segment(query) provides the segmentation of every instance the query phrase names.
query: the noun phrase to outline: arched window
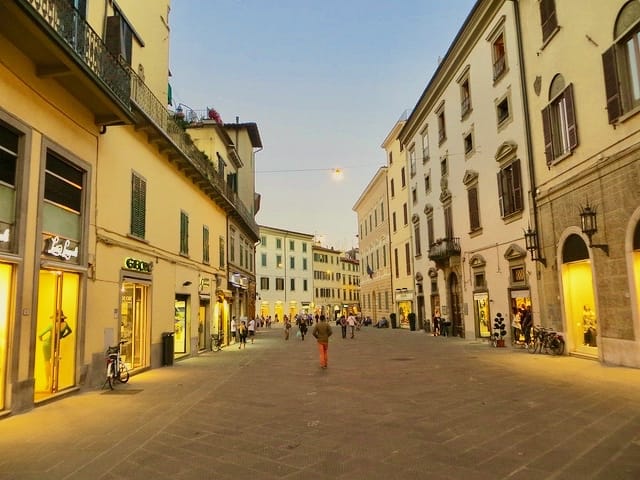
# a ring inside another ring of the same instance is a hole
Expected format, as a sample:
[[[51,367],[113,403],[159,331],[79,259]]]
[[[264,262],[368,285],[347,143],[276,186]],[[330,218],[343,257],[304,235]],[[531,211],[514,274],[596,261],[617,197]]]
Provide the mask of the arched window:
[[[573,86],[570,84],[565,87],[565,80],[561,74],[557,74],[553,79],[549,88],[549,104],[542,110],[543,124],[543,129],[545,144],[545,155],[548,166],[558,159],[568,154],[576,148],[578,144],[577,128],[574,105]]]

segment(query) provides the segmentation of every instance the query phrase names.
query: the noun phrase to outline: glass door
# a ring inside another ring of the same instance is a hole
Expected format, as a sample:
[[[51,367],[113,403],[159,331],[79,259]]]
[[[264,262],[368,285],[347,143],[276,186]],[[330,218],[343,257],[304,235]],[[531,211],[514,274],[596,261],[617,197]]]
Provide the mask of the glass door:
[[[80,275],[76,273],[47,270],[40,270],[39,277],[36,340],[38,347],[35,351],[35,400],[39,399],[75,385],[75,376],[76,332],[77,321]]]
[[[174,332],[174,354],[182,354],[187,353],[187,342],[189,337],[189,333],[188,329],[189,325],[188,319],[189,317],[188,306],[188,296],[182,295],[176,295],[175,300]]]
[[[129,369],[134,369],[144,367],[147,363],[146,359],[147,343],[147,325],[148,285],[125,281],[122,286],[120,340],[127,342],[122,347],[122,359],[127,365]]]
[[[199,350],[204,350],[206,347],[206,315],[207,309],[205,303],[201,303],[199,307],[198,316],[198,346]]]

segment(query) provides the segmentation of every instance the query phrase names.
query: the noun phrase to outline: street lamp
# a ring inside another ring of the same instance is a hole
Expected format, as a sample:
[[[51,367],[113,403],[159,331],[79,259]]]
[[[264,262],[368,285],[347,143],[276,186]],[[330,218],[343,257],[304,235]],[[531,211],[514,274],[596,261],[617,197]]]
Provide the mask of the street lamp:
[[[597,222],[597,214],[595,206],[589,205],[588,199],[585,207],[580,206],[580,213],[581,229],[584,234],[588,236],[589,240],[589,248],[600,248],[608,257],[609,253],[609,248],[607,244],[592,244],[592,236],[598,231]]]
[[[538,240],[538,235],[536,231],[529,226],[524,232],[524,236],[525,240],[526,250],[530,252],[531,258],[532,261],[536,261],[542,263],[546,268],[546,260],[540,256]]]

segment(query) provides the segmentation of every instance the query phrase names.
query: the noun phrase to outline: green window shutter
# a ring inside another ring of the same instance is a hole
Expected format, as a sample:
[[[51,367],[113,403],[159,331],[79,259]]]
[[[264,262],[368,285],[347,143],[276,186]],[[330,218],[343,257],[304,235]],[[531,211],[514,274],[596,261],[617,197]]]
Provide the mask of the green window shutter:
[[[188,256],[188,228],[189,224],[188,220],[188,216],[185,212],[181,212],[180,227],[180,253]]]
[[[203,263],[207,263],[206,264],[210,263],[210,259],[209,230],[207,226],[205,226],[207,225],[203,226]]]
[[[131,216],[130,231],[131,235],[141,238],[145,238],[146,230],[146,181],[134,173],[132,174],[131,195]]]

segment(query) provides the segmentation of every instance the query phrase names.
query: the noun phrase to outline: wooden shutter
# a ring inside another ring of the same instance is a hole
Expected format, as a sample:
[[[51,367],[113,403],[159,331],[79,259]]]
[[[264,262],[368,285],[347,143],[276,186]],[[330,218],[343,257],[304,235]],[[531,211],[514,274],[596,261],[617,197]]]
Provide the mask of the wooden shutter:
[[[478,201],[478,194],[477,187],[468,188],[469,219],[470,217],[470,230],[474,231],[480,228],[479,216]]]
[[[554,160],[553,144],[552,123],[552,119],[551,115],[552,111],[552,104],[548,104],[542,111],[543,130],[544,140],[544,150],[546,161],[548,168]]]
[[[520,211],[523,209],[523,198],[521,176],[521,163],[519,159],[517,159],[512,163],[513,189],[513,209],[512,213]]]
[[[503,184],[503,175],[504,175],[502,170],[500,170],[497,174],[497,179],[498,191],[499,201],[500,213],[501,217],[505,217],[504,193]]]
[[[614,45],[602,54],[604,76],[606,99],[607,97],[607,107],[609,123],[612,124],[622,115],[622,108],[619,82],[617,68],[615,45]]]
[[[542,27],[542,39],[544,43],[556,29],[558,25],[557,21],[555,5],[555,0],[541,0],[540,3],[541,27]]]
[[[569,83],[569,86],[565,89],[564,94],[566,105],[568,129],[569,145],[569,149],[572,151],[577,147],[578,143],[577,128],[575,112],[575,107],[573,91],[573,85]]]
[[[109,52],[117,58],[125,56],[125,49],[124,44],[125,42],[124,31],[121,17],[117,15],[107,17],[106,22],[106,28],[105,43]]]
[[[135,236],[141,238],[145,238],[146,224],[146,181],[134,174],[132,175],[131,196],[131,210],[130,233]]]

